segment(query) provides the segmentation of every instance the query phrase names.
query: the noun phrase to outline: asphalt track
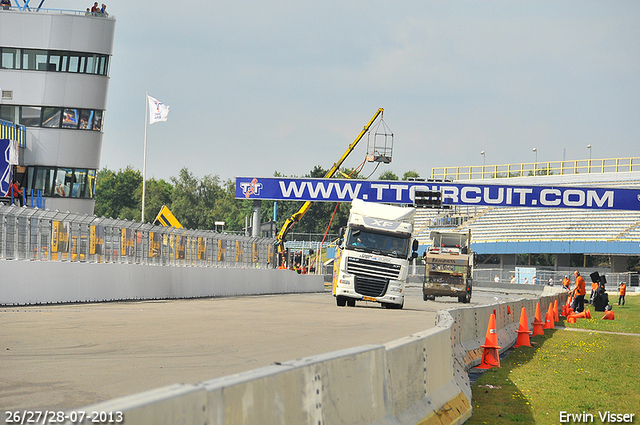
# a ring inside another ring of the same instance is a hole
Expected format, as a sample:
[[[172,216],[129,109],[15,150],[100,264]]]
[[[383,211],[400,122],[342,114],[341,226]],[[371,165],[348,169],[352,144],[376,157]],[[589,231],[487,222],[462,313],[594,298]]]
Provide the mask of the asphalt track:
[[[460,306],[455,299],[440,298],[435,302],[423,302],[418,286],[408,288],[404,310],[386,310],[376,303],[361,302],[354,308],[336,306],[335,300],[328,290],[323,293],[156,301],[121,302],[0,308],[0,413],[11,410],[71,409],[175,383],[196,383],[217,377],[249,370],[281,362],[366,344],[382,344],[433,327],[437,309]],[[471,304],[484,304],[502,300],[523,298],[522,294],[510,295],[476,291]]]

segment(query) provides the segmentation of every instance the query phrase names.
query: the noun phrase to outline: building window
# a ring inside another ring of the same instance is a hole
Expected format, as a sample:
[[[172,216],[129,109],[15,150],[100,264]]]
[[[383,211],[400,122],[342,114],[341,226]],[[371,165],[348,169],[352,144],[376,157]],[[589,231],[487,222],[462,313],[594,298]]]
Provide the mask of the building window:
[[[79,124],[79,110],[71,108],[65,108],[63,113],[62,120],[62,128],[71,129],[77,129]]]
[[[0,105],[0,119],[14,123],[19,123],[18,109],[16,106],[10,105]]]
[[[28,176],[27,189],[30,194],[32,189],[37,197],[37,191],[41,191],[43,197],[60,197],[92,199],[95,194],[96,170],[92,169],[32,166],[28,168]]]
[[[47,64],[47,50],[22,49],[22,70],[34,70],[45,71],[49,70]]]
[[[61,119],[61,112],[62,112],[61,108],[45,107],[43,108],[42,127],[49,128],[59,128]]]
[[[75,129],[101,131],[103,125],[104,111],[75,108],[45,107],[33,106],[4,105],[0,105],[0,119],[29,127],[61,128],[66,129]]]
[[[21,109],[20,121],[19,124],[24,125],[28,127],[40,127],[41,119],[41,107],[29,106],[22,106]]]
[[[66,51],[51,51],[36,49],[26,49],[7,47],[0,47],[0,68],[7,69],[16,69],[57,72],[84,73],[108,76],[109,55],[103,54]]]
[[[0,56],[0,68],[9,69],[20,69],[20,49],[12,48],[2,48]]]
[[[95,112],[96,111],[83,109],[84,110],[81,110],[80,118],[79,129],[83,130],[87,130],[91,129],[92,123]]]

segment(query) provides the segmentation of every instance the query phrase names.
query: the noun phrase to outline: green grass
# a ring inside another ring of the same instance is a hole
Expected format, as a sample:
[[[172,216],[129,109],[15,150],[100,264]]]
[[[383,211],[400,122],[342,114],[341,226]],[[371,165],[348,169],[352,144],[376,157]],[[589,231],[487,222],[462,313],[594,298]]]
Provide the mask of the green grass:
[[[545,334],[531,338],[532,347],[521,347],[510,350],[508,355],[501,360],[501,368],[493,368],[485,372],[472,386],[473,416],[465,424],[555,424],[580,422],[560,422],[560,411],[578,415],[584,412],[593,415],[593,423],[608,423],[600,421],[599,412],[605,412],[634,414],[633,423],[640,423],[640,372],[637,367],[640,362],[640,336],[608,334],[599,331],[640,333],[640,296],[628,296],[624,307],[614,305],[615,321],[601,321],[602,313],[592,313],[592,319],[581,319],[575,324],[566,324],[567,328],[594,329],[589,331],[545,330]]]

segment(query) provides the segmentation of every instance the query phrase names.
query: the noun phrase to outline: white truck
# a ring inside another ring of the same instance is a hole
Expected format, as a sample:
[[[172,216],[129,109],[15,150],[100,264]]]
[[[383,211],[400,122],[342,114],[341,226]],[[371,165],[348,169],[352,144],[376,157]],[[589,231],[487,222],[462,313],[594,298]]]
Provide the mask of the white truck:
[[[417,257],[418,241],[412,240],[413,222],[416,208],[396,206],[367,202],[355,198],[352,203],[347,228],[341,228],[333,269],[333,293],[338,306],[355,306],[357,300],[377,302],[390,309],[401,309],[404,304],[404,296],[409,260]]]

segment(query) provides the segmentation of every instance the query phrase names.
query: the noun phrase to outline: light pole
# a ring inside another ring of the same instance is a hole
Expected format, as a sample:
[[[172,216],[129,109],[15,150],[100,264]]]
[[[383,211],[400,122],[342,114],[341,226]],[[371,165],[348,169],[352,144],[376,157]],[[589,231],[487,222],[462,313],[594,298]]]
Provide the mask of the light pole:
[[[537,148],[534,147],[532,150],[535,154],[534,172],[534,175],[538,174],[537,173]]]
[[[589,159],[590,161],[592,157],[591,152],[592,154],[591,148],[592,148],[591,144],[588,144],[587,147],[589,150]]]
[[[484,168],[486,163],[485,162],[485,151],[481,151],[480,153],[483,157],[483,170]]]

